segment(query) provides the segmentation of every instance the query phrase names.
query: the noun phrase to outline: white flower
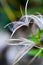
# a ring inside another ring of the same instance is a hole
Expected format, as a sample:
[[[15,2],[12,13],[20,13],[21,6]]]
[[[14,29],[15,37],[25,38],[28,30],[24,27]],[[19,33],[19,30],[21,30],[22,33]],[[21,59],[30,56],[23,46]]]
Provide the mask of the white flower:
[[[8,26],[12,32],[10,39],[7,40],[7,44],[12,46],[13,45],[14,46],[14,50],[15,50],[15,47],[16,47],[16,51],[18,52],[15,54],[15,51],[14,51],[14,55],[13,56],[10,56],[10,54],[12,51],[10,52],[9,50],[9,54],[7,53],[7,56],[6,57],[8,57],[7,59],[9,60],[10,59],[10,61],[12,60],[12,62],[11,63],[13,63],[13,65],[19,61],[29,50],[32,49],[34,46],[38,48],[40,48],[40,47],[36,46],[35,43],[32,41],[22,37],[20,37],[19,39],[12,38],[13,35],[15,35],[16,31],[18,30],[19,31],[19,28],[21,28],[22,26],[27,26],[28,27],[29,26],[29,23],[33,23],[36,24],[40,30],[43,30],[43,24],[42,24],[42,19],[41,16],[39,16],[37,15],[36,17],[35,15],[27,15],[22,17],[22,18],[20,19],[20,21],[14,21],[14,22],[10,23],[5,26],[6,27]],[[37,56],[40,52],[38,54],[36,54],[36,56],[33,59],[32,62]],[[33,22],[30,22],[32,18],[33,19]],[[26,21],[26,17],[28,20]],[[41,47],[41,51],[43,50]],[[13,58],[14,55],[16,56]],[[20,49],[21,49],[21,52],[20,52]],[[17,50],[19,48],[19,50]],[[23,47],[22,47],[23,44]],[[21,48],[20,47],[21,47]]]

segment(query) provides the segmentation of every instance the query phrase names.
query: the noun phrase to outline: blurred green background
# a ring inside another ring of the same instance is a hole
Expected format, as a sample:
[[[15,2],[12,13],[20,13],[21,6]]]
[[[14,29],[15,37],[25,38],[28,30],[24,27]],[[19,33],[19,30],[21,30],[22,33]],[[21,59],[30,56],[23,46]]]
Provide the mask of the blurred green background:
[[[7,23],[12,22],[16,20],[20,20],[19,19],[22,15],[20,10],[21,8],[24,15],[25,11],[25,5],[27,0],[0,0],[0,27],[2,27],[6,25]],[[28,7],[28,14],[34,14],[38,12],[42,14],[43,14],[43,0],[29,0]]]

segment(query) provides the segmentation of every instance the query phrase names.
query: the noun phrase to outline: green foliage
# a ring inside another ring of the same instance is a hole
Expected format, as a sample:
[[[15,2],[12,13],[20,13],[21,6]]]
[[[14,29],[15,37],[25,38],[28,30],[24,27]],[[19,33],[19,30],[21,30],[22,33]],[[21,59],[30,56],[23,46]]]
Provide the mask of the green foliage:
[[[27,53],[30,54],[32,56],[36,55],[39,51],[41,49],[32,49]],[[37,56],[39,57],[43,57],[43,51]]]
[[[35,42],[35,44],[40,44],[40,30],[38,29],[37,28],[36,33],[35,35],[31,34],[30,40]]]
[[[43,36],[43,30],[40,31],[39,29],[36,30],[36,34],[35,37],[32,33],[30,40],[33,40],[31,41],[35,42],[36,45],[40,45],[41,43],[40,42],[40,38],[42,34]],[[39,51],[41,49],[33,48],[34,49],[30,50],[31,51],[27,53],[31,55],[33,56],[36,55]],[[43,57],[43,51],[37,56],[39,57]]]

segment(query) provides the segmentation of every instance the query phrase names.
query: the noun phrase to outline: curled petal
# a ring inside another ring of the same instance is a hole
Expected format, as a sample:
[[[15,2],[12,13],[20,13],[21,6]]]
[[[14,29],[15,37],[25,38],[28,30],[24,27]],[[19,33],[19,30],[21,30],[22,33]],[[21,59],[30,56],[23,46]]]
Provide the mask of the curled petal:
[[[20,21],[16,21],[11,23],[10,23],[5,26],[4,28],[6,28],[8,26],[9,28],[12,32],[11,38],[12,37],[16,30],[20,28],[21,27],[26,25],[26,23]]]
[[[8,45],[29,45],[34,44],[35,46],[35,43],[34,42],[29,40],[25,38],[21,38],[19,39],[8,39],[7,42]],[[27,42],[28,42],[28,43],[27,44]]]
[[[22,19],[19,20],[26,22],[28,24],[30,23],[31,19],[33,19],[35,24],[42,30],[43,28],[43,17],[39,16],[41,17],[34,15],[26,15],[20,18]],[[26,16],[28,20],[26,21]],[[33,23],[32,21],[31,23]]]

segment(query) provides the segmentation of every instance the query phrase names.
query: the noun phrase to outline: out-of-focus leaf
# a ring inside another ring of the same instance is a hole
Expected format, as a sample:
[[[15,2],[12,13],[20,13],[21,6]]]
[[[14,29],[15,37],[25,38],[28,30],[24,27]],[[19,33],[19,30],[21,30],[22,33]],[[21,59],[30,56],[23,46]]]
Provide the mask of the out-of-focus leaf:
[[[5,13],[3,9],[3,8],[0,7],[0,27],[3,27],[3,29],[5,25],[9,23],[10,23],[10,21],[6,14]]]
[[[30,40],[31,40],[37,44],[40,44],[40,30],[38,28],[36,31],[36,35],[31,34]]]
[[[7,0],[2,0],[0,1],[3,8],[3,9],[7,15],[10,20],[13,21],[15,20],[15,15],[14,14],[8,5],[9,4],[5,1]]]
[[[32,49],[27,53],[32,56],[36,55],[39,51],[41,49]],[[43,57],[43,51],[37,56],[39,57]]]

